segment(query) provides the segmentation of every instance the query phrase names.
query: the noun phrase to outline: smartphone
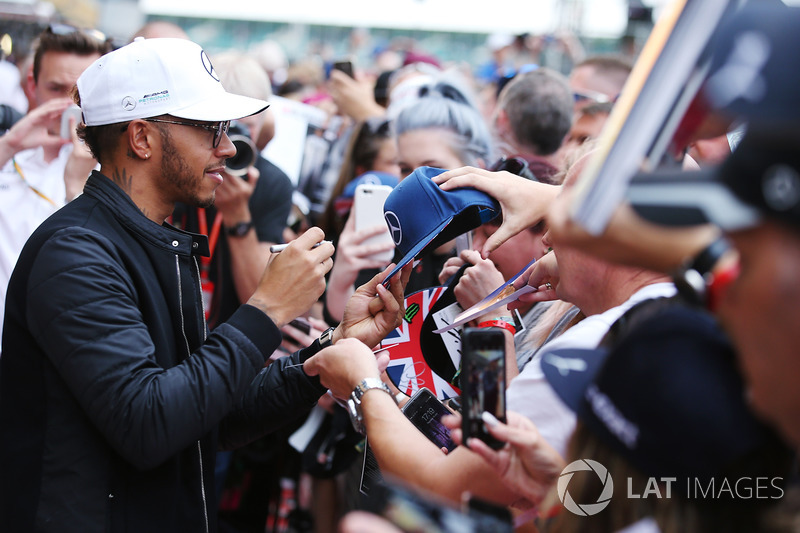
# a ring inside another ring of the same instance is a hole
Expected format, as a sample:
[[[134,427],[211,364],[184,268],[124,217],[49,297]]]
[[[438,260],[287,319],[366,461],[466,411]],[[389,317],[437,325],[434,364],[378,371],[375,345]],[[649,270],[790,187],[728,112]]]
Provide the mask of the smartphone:
[[[409,420],[430,440],[440,448],[445,448],[450,452],[457,446],[450,437],[450,430],[441,423],[442,416],[453,413],[427,388],[423,387],[419,389],[403,407],[402,411]]]
[[[71,135],[70,118],[74,119],[75,127],[82,122],[82,113],[81,108],[76,105],[72,105],[63,112],[61,117],[60,132],[60,136],[64,139],[70,139]]]
[[[505,337],[501,329],[495,328],[466,328],[462,334],[461,385],[462,423],[463,439],[465,444],[470,437],[476,437],[494,449],[502,448],[505,443],[494,438],[485,429],[481,416],[484,411],[491,413],[499,420],[505,422],[505,392],[506,386],[505,373]]]
[[[359,184],[355,190],[353,207],[355,219],[355,227],[356,231],[381,225],[386,231],[366,239],[363,244],[394,244],[384,218],[383,207],[386,199],[393,189],[391,186],[379,184]],[[371,255],[370,258],[386,262],[387,265],[394,257],[394,248],[389,250]]]
[[[311,324],[305,317],[299,317],[289,322],[289,325],[301,331],[307,335],[310,333],[311,328]],[[281,330],[282,338],[299,346],[303,345],[296,339],[287,333]]]
[[[404,532],[469,533],[480,533],[488,531],[500,533],[509,533],[513,531],[511,522],[502,520],[475,507],[465,510],[444,499],[437,494],[413,487],[391,476],[387,476],[386,482],[366,501],[365,510],[381,515]]]
[[[466,504],[464,505],[466,512],[473,520],[477,527],[477,531],[491,531],[499,533],[504,532],[511,533],[513,530],[513,517],[508,507],[497,505],[482,499],[476,498],[466,493]]]
[[[352,61],[347,60],[338,61],[334,62],[332,68],[339,71],[343,72],[349,76],[349,77],[354,78],[354,70]]]

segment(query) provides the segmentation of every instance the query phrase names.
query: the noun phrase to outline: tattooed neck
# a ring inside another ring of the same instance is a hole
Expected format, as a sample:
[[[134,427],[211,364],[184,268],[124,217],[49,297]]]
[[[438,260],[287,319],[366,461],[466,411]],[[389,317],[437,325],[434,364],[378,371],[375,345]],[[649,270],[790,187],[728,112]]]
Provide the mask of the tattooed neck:
[[[112,181],[118,185],[124,192],[130,196],[132,191],[132,176],[127,173],[126,169],[120,169],[122,170],[115,169],[111,177]]]

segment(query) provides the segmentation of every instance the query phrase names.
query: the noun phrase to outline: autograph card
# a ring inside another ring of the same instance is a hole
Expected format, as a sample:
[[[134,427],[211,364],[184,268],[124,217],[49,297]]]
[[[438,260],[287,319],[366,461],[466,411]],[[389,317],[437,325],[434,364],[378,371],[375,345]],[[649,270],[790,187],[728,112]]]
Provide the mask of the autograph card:
[[[519,272],[514,276],[482,300],[457,316],[453,322],[434,331],[434,333],[441,334],[460,326],[492,310],[514,301],[524,294],[537,290],[536,288],[526,285],[518,289],[514,288],[514,283],[527,273],[531,266],[535,263],[535,258]]]

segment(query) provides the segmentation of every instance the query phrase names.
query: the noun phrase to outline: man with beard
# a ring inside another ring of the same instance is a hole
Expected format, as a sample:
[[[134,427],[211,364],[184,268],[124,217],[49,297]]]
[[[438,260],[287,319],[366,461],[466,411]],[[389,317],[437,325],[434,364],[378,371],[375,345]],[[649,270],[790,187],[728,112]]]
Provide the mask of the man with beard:
[[[385,290],[377,276],[353,295],[341,325],[328,331],[308,348],[265,368],[265,362],[281,342],[279,328],[307,310],[322,294],[334,249],[314,227],[271,258],[253,295],[223,324],[208,332],[201,298],[199,259],[210,252],[207,237],[180,231],[164,222],[179,201],[199,207],[212,205],[226,159],[236,154],[227,132],[229,121],[263,111],[267,102],[226,92],[201,46],[183,39],[138,40],[96,60],[78,77],[76,99],[84,116],[78,132],[101,165],[88,179],[83,194],[43,223],[26,243],[9,284],[0,374],[0,522],[6,531],[216,531],[216,507],[213,501],[214,452],[243,445],[306,413],[327,389],[304,372],[301,364],[333,341],[374,346],[397,325],[403,288],[401,279]]]

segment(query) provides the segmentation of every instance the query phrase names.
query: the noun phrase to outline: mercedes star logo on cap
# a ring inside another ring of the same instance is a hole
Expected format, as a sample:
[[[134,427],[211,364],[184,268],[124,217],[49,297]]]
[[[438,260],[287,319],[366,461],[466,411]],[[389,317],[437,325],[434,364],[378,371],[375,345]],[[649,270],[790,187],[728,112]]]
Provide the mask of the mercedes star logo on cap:
[[[399,246],[402,240],[402,231],[401,227],[400,222],[397,216],[394,212],[388,211],[384,215],[392,237],[394,242],[396,246]]]
[[[204,50],[201,50],[201,60],[203,65],[205,69],[208,73],[215,81],[219,82],[220,80],[211,62],[209,57],[207,55]]]
[[[136,107],[136,103],[135,99],[129,96],[127,96],[123,98],[122,102],[122,106],[124,110],[128,111],[132,111]]]

